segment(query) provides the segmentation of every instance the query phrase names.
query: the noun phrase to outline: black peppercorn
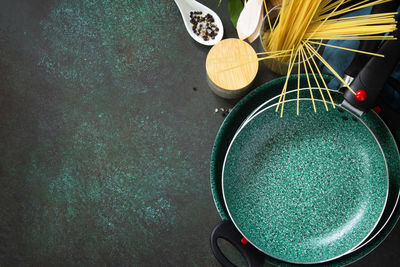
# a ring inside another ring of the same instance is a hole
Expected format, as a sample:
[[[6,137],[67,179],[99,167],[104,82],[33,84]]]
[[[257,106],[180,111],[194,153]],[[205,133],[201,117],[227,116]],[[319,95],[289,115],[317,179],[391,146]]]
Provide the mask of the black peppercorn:
[[[191,10],[190,15],[191,20],[190,21],[192,25],[192,29],[195,34],[202,37],[204,41],[208,41],[210,38],[214,40],[216,35],[219,30],[218,27],[214,24],[215,20],[214,20],[213,16],[207,13],[205,16],[201,16],[203,12],[199,11],[192,11]]]

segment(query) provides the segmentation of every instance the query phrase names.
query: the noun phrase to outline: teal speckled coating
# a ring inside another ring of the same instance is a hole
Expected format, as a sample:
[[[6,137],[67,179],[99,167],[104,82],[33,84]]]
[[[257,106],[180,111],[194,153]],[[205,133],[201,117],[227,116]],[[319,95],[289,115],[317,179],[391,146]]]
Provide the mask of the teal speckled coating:
[[[331,261],[312,265],[315,266],[328,266],[337,267],[347,265],[360,259],[365,256],[379,246],[389,234],[396,224],[399,219],[400,213],[400,205],[397,205],[399,199],[400,185],[400,158],[395,139],[384,123],[375,112],[371,111],[362,115],[361,119],[370,128],[377,138],[384,152],[387,161],[390,182],[388,199],[385,208],[385,210],[378,224],[367,240],[349,253],[336,259]],[[273,100],[268,103],[268,105],[276,103],[279,97],[275,99],[273,98],[280,93],[285,82],[285,76],[271,81],[253,90],[234,107],[225,120],[217,134],[213,148],[210,167],[210,175],[211,189],[217,210],[223,220],[229,220],[222,193],[222,167],[225,154],[235,133],[245,119],[260,105],[269,100]],[[291,264],[266,255],[266,262],[274,265],[285,266],[293,266]],[[291,75],[288,80],[288,90],[297,88],[297,75]],[[343,95],[335,91],[331,91],[332,98],[336,104],[340,104],[343,100]],[[302,74],[300,77],[300,87],[308,87],[306,75]],[[297,92],[288,91],[286,95],[286,99],[295,99],[297,96]],[[309,89],[300,91],[300,97],[310,98]],[[321,99],[317,88],[315,89],[314,98]],[[324,76],[325,81],[329,82],[332,76]],[[400,139],[400,130],[397,134],[398,141]],[[329,97],[324,91],[325,99]],[[317,86],[315,85],[311,79],[312,86]]]
[[[326,111],[322,102],[315,103],[319,112],[313,113],[311,101],[302,100],[300,104],[300,116],[296,116],[296,101],[286,101],[285,106],[285,119],[280,118],[273,108],[269,108],[253,117],[236,136],[228,151],[224,165],[222,187],[226,204],[230,217],[241,232],[251,243],[270,256],[290,262],[301,263],[315,263],[327,261],[341,256],[361,243],[371,232],[381,216],[387,199],[388,185],[387,167],[383,153],[374,135],[359,119],[339,108]]]
[[[393,215],[400,199],[400,162],[399,153],[394,139],[390,131],[380,117],[373,111],[362,114],[361,119],[374,134],[382,148],[388,168],[389,178],[389,185],[388,198],[386,203],[384,212],[381,217],[377,225],[367,239],[358,246],[347,253],[354,257],[353,252],[359,250],[371,243],[376,243],[379,238],[377,238],[381,232],[387,232],[388,225],[394,220]],[[285,95],[285,100],[293,99],[297,99],[297,94],[301,98],[309,98],[310,96],[309,88],[303,88],[298,92],[297,90],[287,91]],[[244,122],[251,119],[253,115],[265,108],[278,102],[279,94],[259,106]],[[343,95],[335,90],[330,90],[330,94],[335,103],[341,103],[343,100]],[[313,88],[313,94],[316,99],[322,100],[320,93],[318,88]],[[329,99],[329,95],[325,92],[324,93],[325,99]],[[347,262],[346,258],[341,257],[341,262]],[[331,104],[327,107],[331,108]]]

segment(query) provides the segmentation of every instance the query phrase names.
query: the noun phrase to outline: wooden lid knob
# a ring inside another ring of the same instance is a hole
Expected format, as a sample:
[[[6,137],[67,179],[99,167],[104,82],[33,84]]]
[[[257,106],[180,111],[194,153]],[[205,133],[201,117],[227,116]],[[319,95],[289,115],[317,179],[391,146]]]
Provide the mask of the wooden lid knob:
[[[209,52],[206,61],[206,70],[210,81],[222,90],[232,91],[241,90],[249,86],[256,76],[258,69],[258,65],[257,55],[254,49],[247,43],[238,39],[231,38],[229,39],[225,39],[216,44]]]

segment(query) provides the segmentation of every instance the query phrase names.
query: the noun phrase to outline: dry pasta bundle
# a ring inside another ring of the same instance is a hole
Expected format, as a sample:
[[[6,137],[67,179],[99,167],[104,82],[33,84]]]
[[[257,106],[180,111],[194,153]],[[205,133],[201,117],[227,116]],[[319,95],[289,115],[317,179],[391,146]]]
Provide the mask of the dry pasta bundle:
[[[339,10],[339,6],[351,0],[330,1],[324,0],[317,1],[313,0],[296,0],[292,1],[284,0],[279,13],[276,25],[271,25],[271,31],[266,40],[268,51],[272,51],[298,49],[302,42],[312,39],[325,40],[339,39],[374,40],[382,40],[393,39],[393,36],[384,36],[385,33],[394,31],[396,28],[394,16],[397,13],[391,13],[373,14],[335,19],[332,18],[346,13],[370,6],[388,2],[391,0],[361,1],[349,7]]]
[[[279,102],[276,108],[277,112],[281,106],[281,117],[283,114],[283,108],[288,78],[292,72],[293,66],[303,64],[303,68],[306,74],[312,74],[317,84],[322,97],[325,103],[321,88],[327,88],[315,60],[316,58],[329,69],[351,92],[355,93],[351,88],[324,59],[315,48],[317,46],[328,46],[376,56],[382,56],[378,54],[362,51],[326,44],[325,40],[395,40],[394,36],[386,34],[396,30],[395,12],[338,18],[343,14],[371,6],[385,3],[391,0],[363,0],[351,5],[351,0],[283,0],[277,17],[274,19],[267,16],[267,20],[269,25],[269,30],[262,36],[263,44],[267,51],[263,53],[259,53],[259,60],[270,59],[274,59],[288,64],[286,82],[281,94]],[[323,84],[318,84],[315,72],[320,75]],[[312,100],[313,97],[310,84],[310,92]],[[327,94],[331,97],[327,89]],[[327,110],[329,106],[325,104]],[[346,3],[347,7],[343,7]]]

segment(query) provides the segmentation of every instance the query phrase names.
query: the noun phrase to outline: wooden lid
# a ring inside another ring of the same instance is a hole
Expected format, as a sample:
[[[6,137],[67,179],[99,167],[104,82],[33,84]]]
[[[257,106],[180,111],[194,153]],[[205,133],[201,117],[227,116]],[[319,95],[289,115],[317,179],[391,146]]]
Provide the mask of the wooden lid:
[[[239,90],[249,85],[254,79],[258,70],[258,62],[255,50],[247,43],[238,39],[231,38],[222,40],[212,47],[208,54],[206,61],[206,70],[209,78],[214,84],[222,89],[229,90]]]

